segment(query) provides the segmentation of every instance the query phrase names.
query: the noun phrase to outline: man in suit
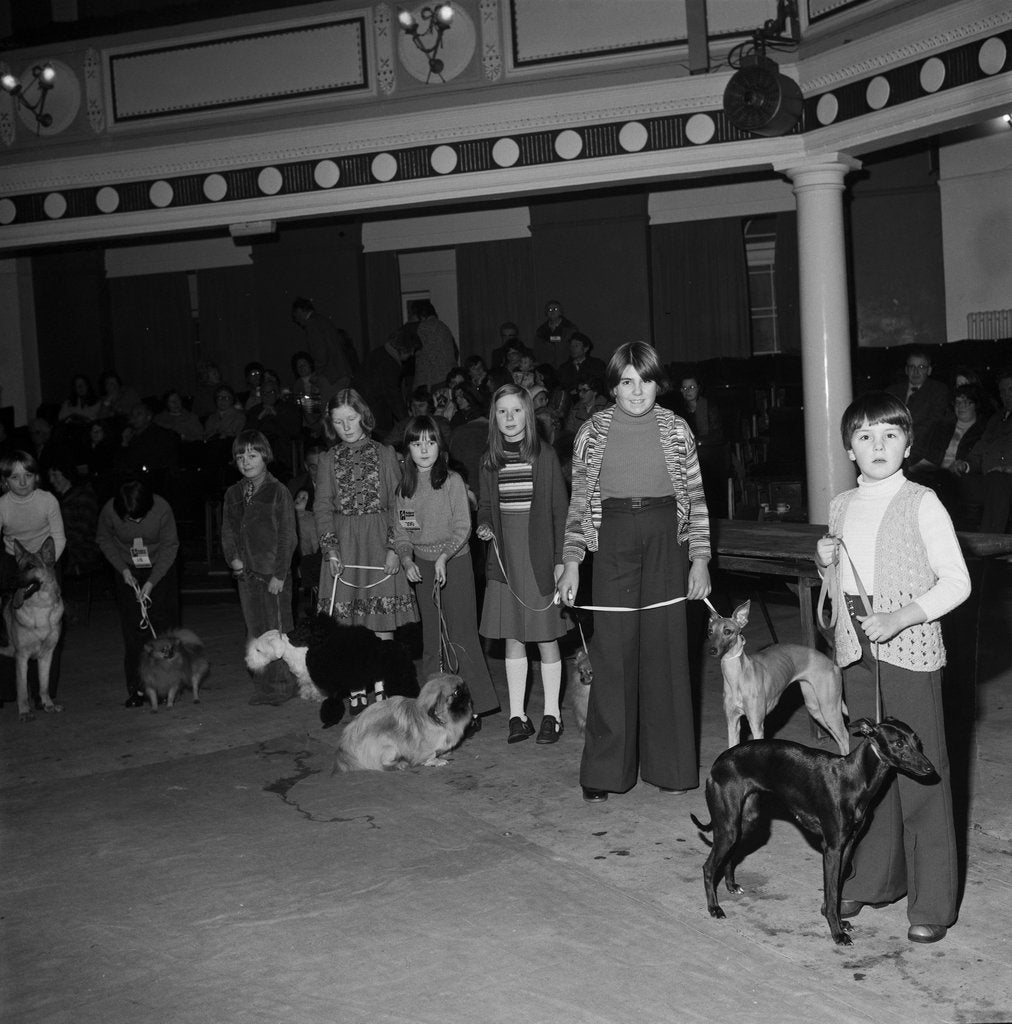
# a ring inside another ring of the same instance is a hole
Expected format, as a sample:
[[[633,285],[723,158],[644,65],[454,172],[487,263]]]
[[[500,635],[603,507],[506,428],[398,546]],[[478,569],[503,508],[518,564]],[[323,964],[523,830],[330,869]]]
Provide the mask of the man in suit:
[[[574,391],[579,383],[585,382],[599,384],[604,382],[607,367],[603,361],[591,355],[593,345],[590,338],[581,332],[575,332],[569,339],[568,346],[570,358],[559,366],[557,377],[559,385],[567,391]]]
[[[907,356],[905,367],[907,382],[887,386],[886,391],[906,403],[911,415],[913,428],[912,452],[909,461],[912,466],[924,457],[924,446],[932,429],[945,420],[953,417],[948,389],[945,384],[931,379],[932,362],[928,353],[925,349],[912,349]]]

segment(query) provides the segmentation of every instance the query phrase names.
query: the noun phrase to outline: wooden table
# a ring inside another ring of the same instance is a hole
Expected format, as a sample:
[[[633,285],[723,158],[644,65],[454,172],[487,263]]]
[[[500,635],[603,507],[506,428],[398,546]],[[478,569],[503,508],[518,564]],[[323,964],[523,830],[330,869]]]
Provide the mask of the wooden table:
[[[800,609],[802,643],[814,647],[816,637],[811,590],[820,586],[821,581],[813,560],[817,540],[826,533],[826,525],[793,522],[730,520],[713,520],[713,544],[716,555],[716,569],[774,575],[788,578],[792,588],[797,587]],[[1012,534],[994,534],[961,532],[957,535],[965,557],[985,558],[1012,553]]]

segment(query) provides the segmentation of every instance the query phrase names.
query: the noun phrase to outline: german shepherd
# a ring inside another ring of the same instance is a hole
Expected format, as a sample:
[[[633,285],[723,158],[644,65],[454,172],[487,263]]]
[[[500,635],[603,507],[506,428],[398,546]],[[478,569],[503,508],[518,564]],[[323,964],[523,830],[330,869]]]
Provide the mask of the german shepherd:
[[[49,536],[37,553],[28,552],[17,540],[13,541],[18,568],[18,578],[13,596],[2,611],[9,641],[0,653],[16,659],[16,678],[19,722],[27,722],[35,719],[28,692],[28,664],[31,659],[37,659],[41,703],[46,712],[61,712],[63,708],[53,702],[49,694],[49,680],[52,657],[60,637],[64,608],[60,587],[55,574],[55,541]]]

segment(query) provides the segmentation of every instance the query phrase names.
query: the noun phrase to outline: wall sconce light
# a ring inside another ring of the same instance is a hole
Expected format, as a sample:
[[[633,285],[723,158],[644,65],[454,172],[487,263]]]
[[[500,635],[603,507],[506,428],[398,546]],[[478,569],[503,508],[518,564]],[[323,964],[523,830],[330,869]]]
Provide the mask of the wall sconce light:
[[[32,79],[25,87],[12,73],[8,72],[0,76],[0,88],[12,97],[18,105],[32,113],[39,127],[49,128],[53,122],[52,115],[46,112],[44,108],[49,94],[56,82],[56,72],[49,63],[35,66],[31,70]]]
[[[432,7],[423,7],[420,12],[421,24],[410,11],[401,9],[398,14],[398,21],[406,35],[410,37],[418,50],[424,55],[428,62],[429,76],[436,75],[443,79],[444,62],[437,56],[442,47],[444,34],[451,27],[454,11],[452,4],[448,2],[441,2]]]

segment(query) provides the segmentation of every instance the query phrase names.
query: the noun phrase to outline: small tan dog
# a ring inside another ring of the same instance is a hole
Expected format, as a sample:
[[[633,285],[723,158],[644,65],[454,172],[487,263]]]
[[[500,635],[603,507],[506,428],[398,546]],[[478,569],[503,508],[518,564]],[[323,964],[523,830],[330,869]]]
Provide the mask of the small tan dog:
[[[180,691],[185,688],[193,689],[193,703],[199,703],[199,686],[210,670],[202,641],[190,630],[178,628],[167,631],[162,635],[146,642],[139,657],[139,673],[143,690],[151,705],[152,713],[157,713],[159,700],[164,698],[167,708],[171,709]]]
[[[746,601],[734,610],[731,619],[711,614],[708,629],[709,654],[719,658],[723,680],[724,707],[728,728],[728,746],[733,747],[741,741],[741,716],[747,718],[754,739],[764,739],[764,721],[790,683],[799,681],[806,707],[813,718],[829,732],[844,756],[850,751],[849,737],[843,718],[844,713],[842,672],[829,658],[812,648],[794,644],[776,644],[750,657],[745,651],[745,639],[742,632],[749,619],[750,601]]]
[[[369,706],[345,728],[338,742],[335,770],[395,770],[418,766],[440,766],[448,763],[438,756],[454,748],[461,740],[473,714],[472,700],[466,683],[457,675],[438,674],[426,681],[417,698],[394,696]]]

